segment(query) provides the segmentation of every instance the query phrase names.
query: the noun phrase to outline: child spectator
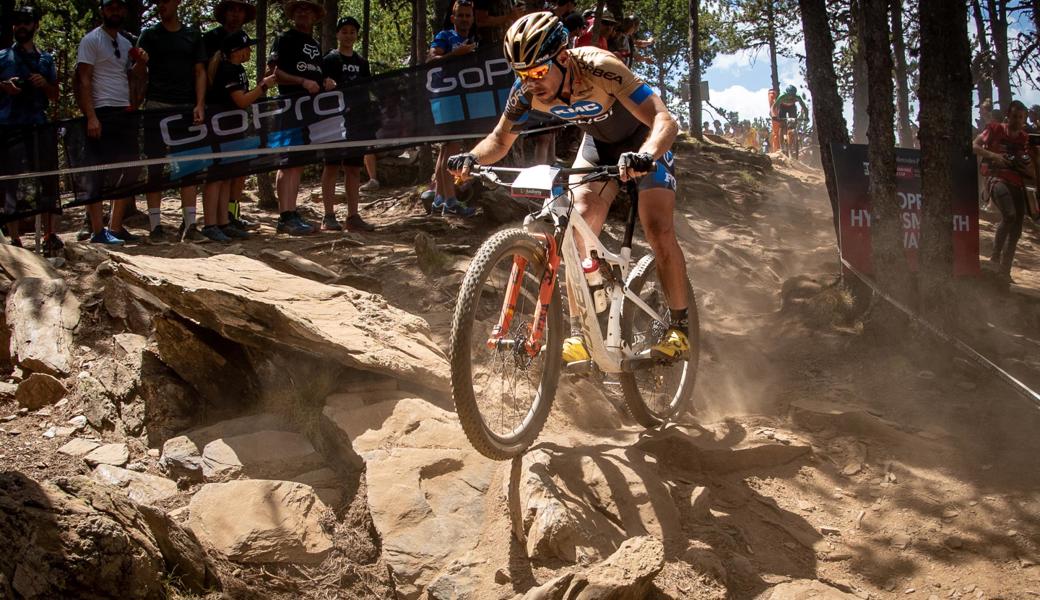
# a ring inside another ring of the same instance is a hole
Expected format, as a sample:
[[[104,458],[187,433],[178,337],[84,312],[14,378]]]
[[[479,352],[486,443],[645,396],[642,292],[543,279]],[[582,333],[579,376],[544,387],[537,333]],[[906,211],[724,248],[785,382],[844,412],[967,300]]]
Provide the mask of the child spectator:
[[[477,46],[472,28],[474,16],[472,0],[455,0],[452,7],[451,20],[453,28],[440,31],[433,39],[429,61],[431,62],[455,56],[460,56],[474,52]],[[441,145],[435,167],[435,196],[433,204],[433,211],[465,217],[471,217],[476,213],[475,209],[465,206],[457,199],[453,176],[447,171],[447,158],[461,151],[461,145],[457,142],[447,142]]]
[[[219,25],[202,35],[208,62],[218,64],[224,60],[222,50],[223,41],[228,35],[241,31],[244,25],[256,19],[256,7],[248,0],[221,0],[214,9],[214,19]],[[239,207],[246,181],[245,175],[231,179],[230,185],[222,188],[228,195],[229,223],[238,229],[247,231],[259,228],[259,224],[241,218]],[[211,76],[208,80],[208,86],[213,85]],[[212,64],[214,73],[216,67]]]
[[[360,191],[360,170],[364,160],[361,156],[326,161],[322,177],[322,189],[324,208],[322,228],[326,230],[339,231],[343,229],[336,219],[335,212],[335,188],[341,166],[345,174],[345,190],[348,207],[347,228],[352,231],[373,231],[375,227],[364,221],[358,211]],[[340,19],[337,24],[337,34],[338,48],[329,52],[324,58],[323,71],[329,77],[335,80],[338,89],[343,90],[371,77],[368,61],[353,50],[360,30],[360,24],[355,18],[348,16]],[[361,122],[359,118],[352,118],[351,112],[358,116],[361,111],[356,109],[352,111],[348,107],[348,123]]]
[[[323,6],[311,0],[291,0],[285,4],[284,10],[287,18],[293,23],[293,27],[279,36],[272,46],[272,52],[268,62],[276,68],[279,93],[285,95],[302,93],[317,94],[323,89],[327,91],[335,89],[335,82],[323,75],[320,45],[312,36],[313,27],[325,13]],[[293,235],[307,235],[315,232],[315,228],[301,218],[296,209],[300,184],[304,166],[283,168],[279,171],[276,185],[280,214],[276,231]]]
[[[212,75],[212,84],[206,98],[207,103],[215,107],[244,109],[263,97],[266,91],[277,83],[277,75],[270,70],[255,88],[250,89],[247,75],[243,65],[251,58],[251,47],[257,42],[250,39],[244,31],[239,30],[223,37],[219,59],[210,63],[209,71]],[[246,239],[250,234],[231,223],[228,207],[233,179],[206,182],[203,194],[206,224],[201,233],[210,240],[227,243],[235,238]]]

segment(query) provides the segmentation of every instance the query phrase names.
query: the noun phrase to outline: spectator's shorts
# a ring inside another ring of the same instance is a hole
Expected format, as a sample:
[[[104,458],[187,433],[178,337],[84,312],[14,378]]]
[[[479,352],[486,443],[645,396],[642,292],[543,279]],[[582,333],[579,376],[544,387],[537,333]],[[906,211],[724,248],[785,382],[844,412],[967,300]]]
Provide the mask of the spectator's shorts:
[[[359,168],[362,167],[364,158],[363,155],[359,155],[338,159],[333,159],[325,160],[325,166],[331,166],[355,167]]]
[[[180,105],[150,100],[146,100],[142,106],[144,111],[157,111],[153,114],[144,113],[144,133],[142,146],[145,158],[162,158],[168,156],[169,151],[160,134],[159,121],[169,114],[166,109],[180,109],[189,113],[194,109],[191,105]],[[149,181],[160,180],[163,176],[164,168],[169,168],[168,164],[149,165],[147,169]]]
[[[589,135],[585,133],[574,166],[580,166],[579,162],[590,165],[616,165],[621,153],[628,151],[637,151],[642,142],[607,144],[596,140]],[[674,192],[678,187],[674,175],[674,157],[672,151],[667,151],[656,163],[656,169],[642,177],[639,181],[638,187],[640,191],[659,188],[670,190]]]
[[[97,138],[86,137],[84,141],[85,163],[92,165],[104,165],[140,160],[138,133],[136,116],[130,115],[125,107],[105,107],[94,110],[102,126],[101,136]],[[105,190],[131,185],[139,179],[141,173],[139,167],[98,171],[87,175],[85,182],[87,186],[86,193],[90,198],[100,198]],[[104,195],[112,198],[110,193]]]

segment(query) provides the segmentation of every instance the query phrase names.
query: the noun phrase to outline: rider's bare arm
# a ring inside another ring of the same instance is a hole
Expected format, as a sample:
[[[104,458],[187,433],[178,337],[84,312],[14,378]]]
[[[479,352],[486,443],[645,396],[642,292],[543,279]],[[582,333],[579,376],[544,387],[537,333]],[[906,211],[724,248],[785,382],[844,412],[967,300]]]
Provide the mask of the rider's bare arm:
[[[504,158],[519,135],[513,132],[514,123],[504,115],[500,119],[493,132],[486,137],[473,148],[472,152],[480,165],[491,165]]]
[[[660,159],[672,146],[679,130],[677,122],[663,102],[659,95],[653,93],[637,105],[629,96],[625,95],[618,97],[622,105],[634,116],[649,127],[651,131],[638,151],[652,154],[655,159]]]

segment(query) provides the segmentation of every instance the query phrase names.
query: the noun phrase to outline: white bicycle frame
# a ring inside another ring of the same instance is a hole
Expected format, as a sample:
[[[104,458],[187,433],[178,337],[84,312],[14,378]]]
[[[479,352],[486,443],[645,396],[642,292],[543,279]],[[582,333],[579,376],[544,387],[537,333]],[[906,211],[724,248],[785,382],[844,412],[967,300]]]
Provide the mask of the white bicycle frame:
[[[623,341],[621,331],[622,312],[626,299],[652,318],[662,323],[668,323],[666,319],[628,288],[627,282],[631,268],[631,247],[621,247],[619,254],[609,251],[580,215],[572,209],[573,198],[570,189],[559,195],[553,185],[561,169],[545,165],[522,169],[494,169],[498,171],[517,172],[517,177],[511,185],[513,196],[545,198],[541,211],[524,219],[524,229],[528,231],[532,224],[551,216],[557,222],[566,221],[566,228],[559,251],[566,273],[567,294],[578,310],[592,360],[600,370],[606,373],[620,373],[626,371],[624,366],[627,360],[648,358],[649,350],[636,354]],[[581,265],[583,259],[575,237],[579,235],[585,244],[587,252],[595,251],[600,261],[605,261],[612,273],[617,266],[621,276],[609,290],[609,313],[605,338],[600,326],[591,292]]]

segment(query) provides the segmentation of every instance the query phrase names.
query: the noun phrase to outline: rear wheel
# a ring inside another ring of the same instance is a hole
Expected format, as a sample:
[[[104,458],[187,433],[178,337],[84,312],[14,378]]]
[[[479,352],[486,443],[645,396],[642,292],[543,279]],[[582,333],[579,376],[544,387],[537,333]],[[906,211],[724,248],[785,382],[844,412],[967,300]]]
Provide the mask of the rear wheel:
[[[544,425],[556,390],[560,369],[563,322],[558,287],[554,288],[545,316],[544,332],[537,353],[527,351],[527,343],[531,338],[541,282],[547,263],[544,246],[534,237],[519,228],[498,232],[483,244],[472,262],[461,287],[452,324],[449,354],[451,369],[453,399],[463,430],[476,450],[493,460],[506,460],[519,455],[531,445]],[[510,281],[519,282],[519,288],[509,326],[497,343],[489,344],[505,304]]]
[[[675,417],[690,401],[696,380],[699,356],[699,321],[694,293],[687,281],[689,327],[687,333],[690,348],[686,359],[657,363],[652,367],[622,374],[620,379],[627,408],[632,416],[644,427],[655,427]],[[621,325],[623,337],[633,351],[637,353],[647,350],[660,341],[667,329],[668,324],[655,320],[629,300],[625,301]],[[642,258],[630,274],[628,287],[660,315],[668,318],[668,307],[653,256],[649,255]]]

